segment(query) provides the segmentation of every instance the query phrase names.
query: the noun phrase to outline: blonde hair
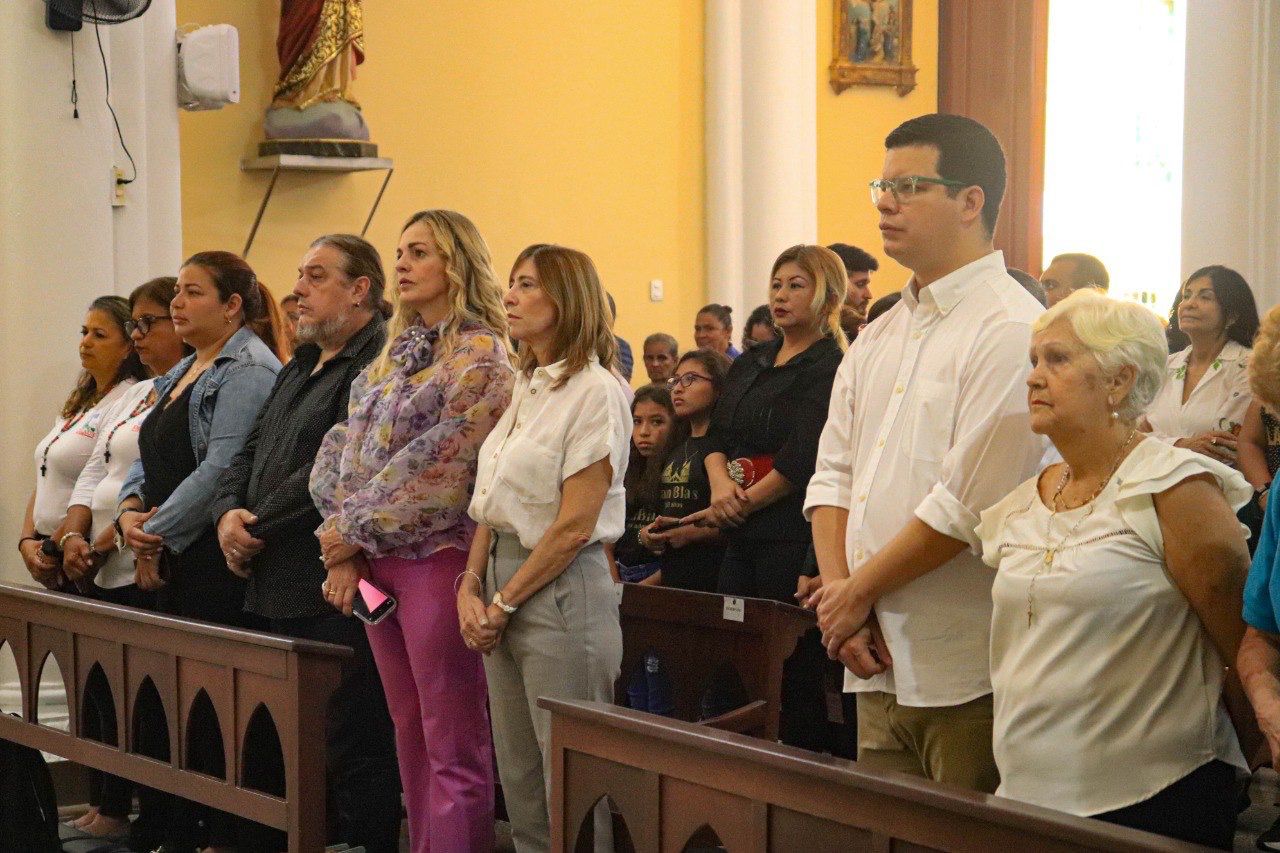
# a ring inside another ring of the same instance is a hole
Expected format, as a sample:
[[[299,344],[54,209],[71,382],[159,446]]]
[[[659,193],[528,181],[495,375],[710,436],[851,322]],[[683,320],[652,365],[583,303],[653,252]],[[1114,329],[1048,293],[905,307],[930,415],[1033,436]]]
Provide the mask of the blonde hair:
[[[1253,344],[1249,367],[1249,384],[1254,396],[1274,414],[1280,412],[1280,305],[1267,310],[1263,317]]]
[[[809,307],[818,320],[821,331],[834,339],[842,351],[848,348],[848,339],[839,321],[841,309],[846,298],[848,277],[843,262],[835,252],[821,245],[798,244],[783,251],[774,262],[770,275],[771,280],[785,263],[795,263],[815,282],[815,293]]]
[[[1095,359],[1105,376],[1112,377],[1125,365],[1134,366],[1136,373],[1133,386],[1116,412],[1124,420],[1134,420],[1144,412],[1159,392],[1166,378],[1168,347],[1164,330],[1158,318],[1149,310],[1135,303],[1115,299],[1096,289],[1089,288],[1076,291],[1036,318],[1032,328],[1034,334],[1059,321],[1067,321],[1076,336]]]
[[[550,298],[556,309],[556,322],[552,347],[552,361],[566,361],[565,371],[551,388],[562,387],[571,376],[584,369],[593,354],[605,369],[613,368],[618,345],[610,328],[610,311],[595,267],[589,256],[577,250],[552,244],[535,244],[522,251],[513,264],[512,273],[526,261],[532,262],[542,289]],[[527,375],[531,375],[537,366],[535,355],[530,346],[521,346],[517,365]]]
[[[430,231],[437,250],[444,260],[450,307],[441,336],[435,347],[435,361],[447,357],[455,348],[460,327],[467,321],[481,323],[510,350],[502,289],[493,268],[489,248],[476,227],[466,216],[450,210],[434,209],[419,212],[410,217],[401,230],[401,234],[411,226],[420,223],[426,225]],[[390,353],[397,338],[418,321],[418,313],[400,301],[398,288],[393,288],[391,294],[392,311],[388,323],[386,344],[369,369],[370,379],[377,380],[386,376],[394,367]]]

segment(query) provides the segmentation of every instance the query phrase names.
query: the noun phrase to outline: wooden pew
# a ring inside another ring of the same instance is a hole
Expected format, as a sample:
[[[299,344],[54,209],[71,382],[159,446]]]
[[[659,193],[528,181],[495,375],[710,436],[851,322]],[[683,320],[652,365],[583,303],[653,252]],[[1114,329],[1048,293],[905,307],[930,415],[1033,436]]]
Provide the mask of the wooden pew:
[[[1191,851],[1202,847],[896,773],[879,774],[859,768],[855,763],[732,733],[598,703],[542,699],[538,703],[552,715],[550,746],[553,755],[550,806],[552,851],[579,849],[580,831],[598,801],[607,796],[626,826],[626,837],[615,836],[616,849],[652,853],[721,846],[730,851],[804,851],[810,853],[865,851],[1045,851]]]
[[[328,698],[339,682],[341,662],[352,653],[348,648],[184,620],[23,586],[0,584],[0,641],[14,652],[21,690],[21,717],[0,714],[0,738],[19,743],[288,832],[290,853],[324,850],[326,843],[326,802],[325,723]],[[63,675],[70,718],[69,733],[40,724],[38,688],[47,659],[55,660]],[[194,719],[213,721],[222,738],[225,779],[190,767],[187,735]],[[270,729],[279,739],[280,755],[266,758],[284,763],[284,797],[243,787],[245,765],[264,760],[245,744],[270,743]],[[169,761],[138,754],[138,725],[167,726]],[[92,740],[86,702],[94,691],[94,700],[113,704],[117,730]]]
[[[706,721],[705,725],[774,740],[778,738],[782,667],[803,634],[817,624],[813,612],[767,599],[749,598],[730,599],[721,595],[625,583],[620,608],[624,650],[621,672],[614,697],[617,704],[626,705],[626,689],[649,649],[656,650],[672,680],[676,719],[697,721],[700,699],[715,669],[725,662],[732,664],[741,677],[749,699],[749,704]]]

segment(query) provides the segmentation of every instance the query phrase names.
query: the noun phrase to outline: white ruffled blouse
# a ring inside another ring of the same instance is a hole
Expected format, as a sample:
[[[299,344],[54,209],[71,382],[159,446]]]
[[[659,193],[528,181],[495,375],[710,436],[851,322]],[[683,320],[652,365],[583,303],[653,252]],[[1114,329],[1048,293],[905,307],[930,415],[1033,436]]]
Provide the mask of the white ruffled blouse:
[[[994,706],[994,752],[1002,783],[996,794],[1086,817],[1141,802],[1214,758],[1246,768],[1233,728],[1220,702],[1224,663],[1193,609],[1167,574],[1162,534],[1152,497],[1193,476],[1209,472],[1220,483],[1232,508],[1240,507],[1252,491],[1239,473],[1202,455],[1155,440],[1144,440],[1133,450],[1098,497],[1091,515],[1088,506],[1051,515],[1031,478],[983,514],[979,529],[985,563],[997,569],[990,651]]]

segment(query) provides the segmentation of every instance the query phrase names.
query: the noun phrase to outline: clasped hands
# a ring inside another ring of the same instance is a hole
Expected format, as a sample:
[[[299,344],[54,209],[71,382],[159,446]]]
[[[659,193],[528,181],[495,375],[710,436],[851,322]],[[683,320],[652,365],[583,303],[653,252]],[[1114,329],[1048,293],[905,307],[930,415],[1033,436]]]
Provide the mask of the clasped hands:
[[[72,582],[85,581],[93,578],[110,553],[115,550],[114,529],[109,527],[102,531],[92,544],[84,536],[74,536],[66,540],[63,553],[63,571]]]
[[[797,598],[806,593],[801,605],[816,611],[824,645],[829,658],[838,660],[855,675],[865,679],[884,672],[892,666],[892,659],[872,607],[872,602],[861,594],[852,577],[838,580],[822,582],[797,591]]]
[[[326,579],[322,584],[322,592],[327,602],[345,615],[350,616],[354,599],[360,579],[368,576],[369,570],[365,553],[360,546],[346,542],[333,524],[324,528],[318,536],[322,557],[327,573]]]
[[[457,597],[457,605],[460,630],[467,647],[487,655],[496,647],[511,617],[495,604],[484,604],[481,595],[480,582],[472,575],[468,573],[463,575]]]
[[[161,575],[160,564],[164,547],[164,540],[162,536],[145,532],[142,525],[156,514],[158,507],[145,512],[139,509],[127,510],[121,513],[119,520],[125,542],[135,554],[135,582],[140,589],[148,591],[159,589],[166,584]]]
[[[740,526],[751,512],[751,499],[746,489],[725,476],[723,482],[713,481],[710,505],[705,509],[691,514],[680,519],[681,523],[698,527],[731,528]]]

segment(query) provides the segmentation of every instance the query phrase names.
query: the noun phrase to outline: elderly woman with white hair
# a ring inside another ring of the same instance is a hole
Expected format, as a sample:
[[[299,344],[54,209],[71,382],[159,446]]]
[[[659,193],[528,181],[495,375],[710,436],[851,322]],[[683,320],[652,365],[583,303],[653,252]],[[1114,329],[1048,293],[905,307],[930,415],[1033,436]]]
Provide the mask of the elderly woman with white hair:
[[[1236,768],[1246,768],[1236,736],[1220,701],[1225,664],[1234,660],[1242,635],[1241,590],[1249,562],[1244,536],[1233,510],[1247,500],[1252,490],[1237,472],[1205,455],[1144,436],[1135,422],[1162,386],[1167,352],[1163,330],[1149,310],[1090,291],[1076,292],[1040,317],[1033,328],[1028,394],[1031,428],[1051,439],[1063,458],[983,513],[979,529],[985,561],[997,570],[990,651],[994,705],[994,752],[1001,779],[998,795],[1229,850],[1236,811]]]

